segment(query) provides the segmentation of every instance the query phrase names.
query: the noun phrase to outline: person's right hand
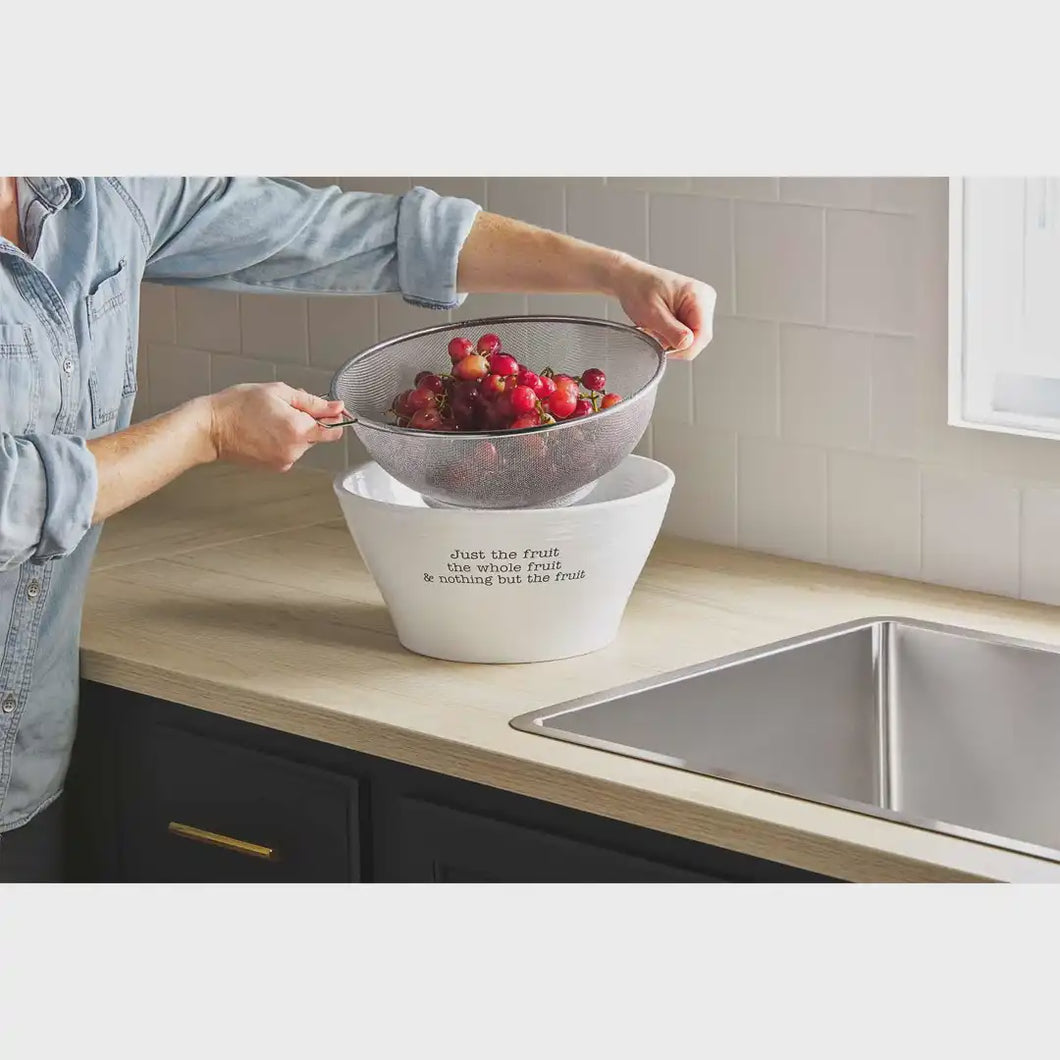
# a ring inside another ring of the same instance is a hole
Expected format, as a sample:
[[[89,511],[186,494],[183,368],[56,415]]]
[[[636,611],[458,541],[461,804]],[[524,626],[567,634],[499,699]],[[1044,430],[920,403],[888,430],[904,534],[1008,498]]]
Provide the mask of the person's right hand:
[[[342,436],[342,428],[331,428],[318,423],[319,418],[338,419],[344,417],[345,411],[341,402],[328,400],[278,382],[237,385],[209,396],[210,441],[216,458],[225,461],[286,472],[315,443],[338,441]]]

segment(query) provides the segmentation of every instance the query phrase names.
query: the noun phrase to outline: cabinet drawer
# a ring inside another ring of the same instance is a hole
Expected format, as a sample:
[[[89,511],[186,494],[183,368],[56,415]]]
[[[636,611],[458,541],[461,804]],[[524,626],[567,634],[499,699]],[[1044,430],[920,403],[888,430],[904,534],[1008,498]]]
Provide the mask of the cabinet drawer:
[[[137,881],[200,882],[339,882],[359,879],[358,784],[354,780],[165,725],[152,724],[126,736],[134,745],[126,747],[123,759],[122,810],[124,818],[122,857],[126,878]]]
[[[717,878],[518,824],[410,798],[401,798],[396,817],[398,832],[397,869],[401,882],[620,883],[681,882],[720,882]]]

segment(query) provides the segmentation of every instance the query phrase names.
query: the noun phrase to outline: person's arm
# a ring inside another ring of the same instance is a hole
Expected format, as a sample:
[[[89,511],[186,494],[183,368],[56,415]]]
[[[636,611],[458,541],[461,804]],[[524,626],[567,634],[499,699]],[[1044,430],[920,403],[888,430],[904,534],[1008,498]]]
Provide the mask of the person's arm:
[[[711,340],[716,293],[706,283],[657,268],[628,255],[484,211],[477,216],[462,247],[458,263],[457,287],[463,292],[537,292],[602,294],[618,299],[632,322],[655,335],[663,345],[680,352],[684,360],[694,358]]]
[[[124,199],[134,205],[147,255],[143,279],[156,282],[255,293],[334,294],[348,295],[398,293],[414,304],[441,309],[458,306],[465,297],[456,291],[456,257],[481,207],[467,200],[442,196],[420,187],[399,196],[341,191],[338,187],[314,188],[283,178],[147,178],[120,179]]]
[[[191,468],[218,460],[287,472],[312,444],[339,440],[342,430],[322,426],[317,420],[340,416],[344,412],[341,402],[333,402],[278,383],[246,384],[187,402],[173,410],[87,443],[97,467],[98,490],[91,521],[95,524],[149,496]]]
[[[84,441],[70,436],[48,435],[17,436],[0,432],[0,573],[30,561],[41,562],[70,554],[91,526],[96,491],[96,464]]]
[[[45,561],[70,554],[94,524],[150,495],[192,467],[217,460],[286,471],[311,445],[341,439],[342,431],[322,426],[316,421],[343,415],[342,405],[275,383],[239,385],[208,397],[195,399],[169,412],[93,441],[61,435],[27,436],[0,434],[0,573],[31,561]]]
[[[398,196],[310,188],[295,181],[260,178],[137,178],[126,182],[139,203],[149,249],[145,278],[162,282],[261,292],[360,294],[398,292],[410,303],[442,309],[458,307],[468,294],[505,291],[603,294],[617,299],[631,320],[689,359],[711,340],[715,293],[705,282],[657,268],[627,255],[484,211],[475,203],[417,188]]]

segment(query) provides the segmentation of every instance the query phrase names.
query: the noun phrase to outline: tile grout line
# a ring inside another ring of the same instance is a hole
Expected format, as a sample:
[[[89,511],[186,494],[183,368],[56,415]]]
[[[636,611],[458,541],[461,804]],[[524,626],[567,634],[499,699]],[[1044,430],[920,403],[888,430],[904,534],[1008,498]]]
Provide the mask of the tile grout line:
[[[738,304],[737,273],[736,220],[736,213],[737,203],[735,199],[728,199],[730,247],[729,263],[731,288],[730,307],[734,317],[739,316]]]
[[[740,547],[740,527],[739,508],[740,486],[739,464],[740,444],[740,432],[734,432],[733,469],[732,467],[734,504],[733,508],[733,521],[732,526],[734,547]]]
[[[922,577],[923,563],[923,540],[924,536],[923,527],[924,522],[923,515],[923,470],[919,463],[914,462],[917,478],[918,520],[916,570],[918,579]]]
[[[1024,537],[1025,515],[1025,489],[1021,484],[1018,489],[1017,524],[1017,571],[1016,593],[1018,599],[1025,599],[1024,568]]]
[[[828,327],[828,297],[827,290],[828,262],[827,239],[828,232],[827,217],[827,208],[823,208],[821,219],[821,236],[822,240],[821,273],[822,288],[821,297],[821,314],[822,326]]]

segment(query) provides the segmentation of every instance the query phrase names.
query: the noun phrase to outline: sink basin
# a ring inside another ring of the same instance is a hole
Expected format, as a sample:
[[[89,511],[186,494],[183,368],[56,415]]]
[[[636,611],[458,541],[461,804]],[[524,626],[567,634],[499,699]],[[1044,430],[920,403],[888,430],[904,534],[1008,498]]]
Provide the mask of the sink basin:
[[[1060,649],[963,629],[886,616],[845,624],[523,715],[510,722],[517,729],[970,839],[1060,862]]]

